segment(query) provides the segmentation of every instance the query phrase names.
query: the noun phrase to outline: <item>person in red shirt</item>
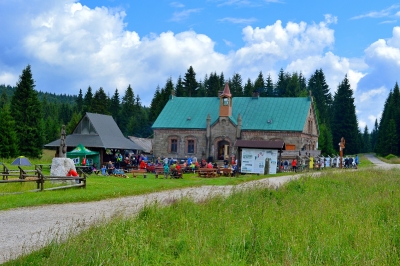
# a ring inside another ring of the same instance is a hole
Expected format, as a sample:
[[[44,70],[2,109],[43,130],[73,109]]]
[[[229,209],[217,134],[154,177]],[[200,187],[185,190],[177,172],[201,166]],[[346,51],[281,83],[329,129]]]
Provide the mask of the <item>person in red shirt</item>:
[[[296,159],[293,159],[292,164],[292,168],[294,172],[297,172],[297,163]]]
[[[75,171],[76,170],[70,169],[66,176],[72,176],[76,177],[80,175]],[[76,180],[74,181],[78,184],[80,184],[80,180]]]
[[[143,159],[142,161],[141,159],[140,165],[140,169],[146,169],[146,164]]]

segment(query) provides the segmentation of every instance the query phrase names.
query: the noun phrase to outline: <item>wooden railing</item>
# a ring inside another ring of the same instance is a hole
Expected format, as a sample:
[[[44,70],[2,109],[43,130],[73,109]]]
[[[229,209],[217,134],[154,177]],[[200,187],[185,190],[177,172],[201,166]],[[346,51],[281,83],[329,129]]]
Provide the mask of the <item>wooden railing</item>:
[[[87,178],[86,173],[82,172],[79,173],[79,176],[45,176],[41,170],[39,166],[34,170],[24,170],[18,166],[19,170],[9,170],[3,163],[3,170],[2,174],[3,178],[0,183],[12,183],[37,182],[37,189],[30,191],[35,191],[54,190],[71,188],[75,187],[79,187],[86,188],[86,180]],[[71,184],[69,185],[52,187],[45,189],[44,186],[46,181],[75,181],[75,184]],[[14,177],[13,179],[9,179],[9,177]],[[15,178],[18,177],[18,179]]]

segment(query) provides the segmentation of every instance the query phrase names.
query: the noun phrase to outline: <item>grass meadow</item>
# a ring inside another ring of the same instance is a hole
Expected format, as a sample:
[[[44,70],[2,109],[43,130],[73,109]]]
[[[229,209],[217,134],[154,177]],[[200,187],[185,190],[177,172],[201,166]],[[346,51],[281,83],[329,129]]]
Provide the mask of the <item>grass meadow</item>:
[[[237,191],[227,198],[216,197],[197,204],[188,200],[177,201],[166,207],[151,205],[145,207],[137,216],[128,218],[116,217],[109,222],[98,223],[78,235],[72,235],[64,242],[55,241],[43,248],[19,259],[4,264],[7,265],[400,265],[400,170],[379,170],[368,167],[354,171],[327,171],[317,178],[312,178],[306,175],[300,179],[286,184],[276,190],[255,188],[247,191]],[[175,180],[156,180],[162,182]]]
[[[62,190],[35,192],[26,192],[37,188],[35,182],[5,184],[0,184],[0,210],[22,207],[38,206],[49,204],[59,204],[77,202],[86,202],[137,195],[180,188],[201,186],[206,185],[236,185],[242,183],[267,177],[275,177],[294,174],[293,172],[286,172],[268,176],[258,175],[240,175],[234,178],[230,177],[208,178],[198,178],[196,174],[184,174],[184,179],[165,179],[161,178],[155,179],[154,174],[149,174],[146,179],[141,177],[135,178],[128,178],[110,177],[92,174],[87,179],[87,189],[77,188]],[[44,150],[43,156],[40,160],[30,159],[32,164],[50,164],[54,155],[54,151]],[[4,160],[2,160],[9,169],[13,170],[18,169],[16,166],[11,166],[12,159]],[[361,162],[360,167],[368,167],[372,164],[360,155]],[[60,186],[47,181],[44,186],[46,188]],[[22,169],[33,170],[34,166],[30,167],[24,167]],[[44,175],[49,174],[49,170],[44,168]],[[332,169],[322,171],[334,171]]]

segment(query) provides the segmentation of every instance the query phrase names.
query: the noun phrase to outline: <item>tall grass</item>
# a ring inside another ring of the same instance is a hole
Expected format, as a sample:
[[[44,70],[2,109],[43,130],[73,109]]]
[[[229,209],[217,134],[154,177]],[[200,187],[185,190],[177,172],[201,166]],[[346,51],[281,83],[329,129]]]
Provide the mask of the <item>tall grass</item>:
[[[386,171],[369,169],[369,170],[330,172],[316,179],[307,177],[291,182],[276,190],[264,189],[256,189],[236,192],[228,198],[219,197],[197,203],[187,200],[172,203],[170,206],[161,208],[156,205],[147,206],[135,217],[126,218],[118,217],[107,223],[100,223],[62,243],[54,242],[42,249],[4,265],[201,265],[400,265],[400,187],[399,170]]]
[[[198,178],[196,174],[184,174],[184,179],[170,179],[166,180],[161,178],[157,179],[150,173],[146,179],[140,178],[124,178],[99,176],[92,174],[87,180],[87,189],[70,189],[66,190],[16,194],[9,194],[16,192],[22,192],[32,190],[36,188],[36,183],[32,182],[26,183],[0,184],[0,210],[10,209],[10,208],[34,206],[49,204],[58,204],[76,202],[84,202],[101,200],[109,198],[114,198],[154,192],[179,188],[200,186],[205,185],[234,185],[263,178],[294,174],[293,172],[287,172],[274,175],[241,175],[234,178],[230,177],[208,178]],[[50,164],[53,153],[52,151],[45,151],[42,159],[37,161],[31,160],[33,164]],[[371,163],[360,155],[360,168],[371,166]],[[45,188],[52,187],[51,182],[46,181]],[[336,170],[334,169],[324,169],[323,171]],[[11,163],[9,159],[7,166]]]

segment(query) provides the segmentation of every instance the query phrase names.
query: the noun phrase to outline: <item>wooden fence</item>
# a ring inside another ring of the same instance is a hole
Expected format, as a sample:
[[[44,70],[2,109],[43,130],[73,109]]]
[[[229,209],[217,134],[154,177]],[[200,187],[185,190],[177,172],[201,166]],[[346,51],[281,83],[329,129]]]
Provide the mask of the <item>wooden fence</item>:
[[[52,190],[65,189],[69,188],[78,187],[86,188],[86,181],[87,177],[84,172],[80,172],[78,176],[44,176],[41,170],[37,165],[34,170],[24,170],[18,166],[19,170],[9,170],[3,163],[3,171],[1,174],[3,178],[0,183],[17,183],[32,182],[36,182],[37,186],[36,190],[31,190],[31,192],[39,191]],[[45,189],[44,186],[46,181],[72,181],[76,182],[73,184],[48,188]]]

